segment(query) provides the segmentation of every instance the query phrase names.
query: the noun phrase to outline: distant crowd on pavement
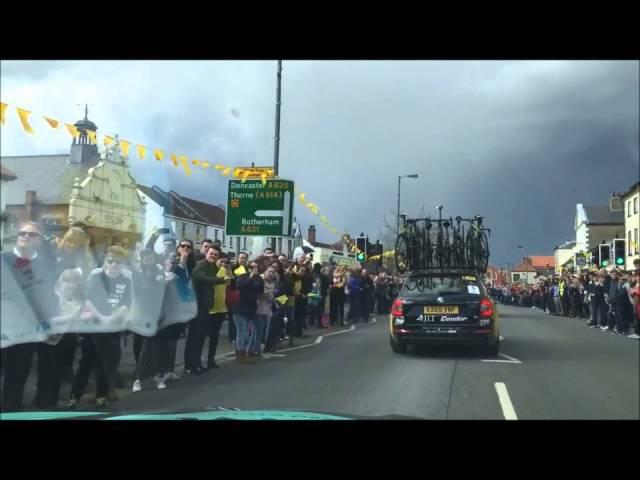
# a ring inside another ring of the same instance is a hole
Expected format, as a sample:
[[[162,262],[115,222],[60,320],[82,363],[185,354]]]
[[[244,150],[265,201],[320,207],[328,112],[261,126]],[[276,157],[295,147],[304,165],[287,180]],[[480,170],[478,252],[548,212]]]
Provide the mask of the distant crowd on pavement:
[[[624,271],[614,267],[605,268],[595,271],[584,271],[580,273],[564,272],[546,280],[539,281],[533,285],[515,283],[491,289],[493,297],[503,304],[542,310],[547,314],[582,319],[586,320],[586,325],[594,329],[598,328],[602,331],[625,336],[634,339],[640,339],[640,260],[634,260],[634,270]]]
[[[24,409],[24,390],[30,376],[35,376],[37,390],[32,407],[41,410],[76,409],[85,393],[94,374],[96,408],[107,409],[109,402],[117,400],[116,388],[130,388],[134,392],[140,392],[150,378],[158,391],[167,388],[167,383],[179,380],[181,375],[201,375],[219,368],[216,359],[222,326],[227,325],[227,340],[234,345],[236,361],[242,365],[253,365],[263,354],[294,346],[296,338],[306,338],[308,330],[370,322],[372,314],[387,314],[402,285],[400,278],[382,272],[375,274],[358,267],[313,263],[310,249],[297,247],[290,258],[269,248],[252,260],[242,251],[232,261],[219,241],[203,240],[197,251],[192,240],[163,235],[161,254],[156,251],[161,234],[155,229],[139,254],[125,249],[122,242],[117,242],[100,252],[92,250],[90,235],[82,225],[71,226],[61,238],[46,239],[39,223],[25,222],[20,225],[16,248],[2,253],[3,267],[10,271],[34,315],[43,326],[55,320],[71,324],[123,324],[133,311],[158,323],[157,331],[147,336],[127,331],[79,333],[71,327],[65,333],[51,336],[40,342],[17,343],[2,349],[2,411],[20,411]],[[136,365],[132,378],[123,378],[121,366],[124,338],[132,338],[131,346]],[[180,314],[181,305],[194,305],[193,317],[185,321],[170,321]],[[175,371],[178,342],[184,342],[184,367],[182,372]],[[70,384],[70,397],[61,399],[61,385]],[[175,284],[175,296],[165,294],[169,281]],[[206,356],[203,350],[207,337],[209,341]]]

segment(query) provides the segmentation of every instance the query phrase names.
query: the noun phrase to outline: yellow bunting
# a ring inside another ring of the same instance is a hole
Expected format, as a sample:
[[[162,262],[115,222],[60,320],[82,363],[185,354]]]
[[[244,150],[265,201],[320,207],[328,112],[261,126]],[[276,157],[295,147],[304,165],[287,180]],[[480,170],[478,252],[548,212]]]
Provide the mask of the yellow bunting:
[[[203,161],[205,162],[201,162],[201,166],[204,168],[208,168],[210,167],[210,163],[207,161]]]
[[[225,166],[220,164],[216,164],[214,168],[217,170],[224,170],[225,168]]]
[[[325,224],[328,224],[329,222],[326,216],[322,215],[320,217],[321,222]]]
[[[222,173],[223,176],[227,176],[229,175],[231,171],[231,167],[226,167]]]
[[[137,153],[140,159],[143,160],[144,160],[146,153],[147,147],[143,145],[139,145],[139,143],[136,147]]]
[[[92,144],[97,144],[97,139],[96,132],[94,131],[88,130],[86,131],[88,136],[89,137]]]
[[[16,107],[17,112],[21,123],[25,132],[32,134],[34,133],[34,131],[30,124],[28,122],[28,118],[31,112],[26,110],[22,109]]]
[[[66,123],[65,122],[65,126],[70,135],[74,138],[78,138],[80,134],[78,129],[73,125]]]
[[[177,155],[172,153],[170,157],[172,162],[175,167],[179,166],[178,165]]]
[[[154,149],[154,156],[157,161],[162,161],[164,157],[164,153],[163,151],[158,149]]]
[[[104,138],[104,145],[108,146],[114,143],[114,138],[110,136],[105,135]]]
[[[199,166],[201,162],[199,161],[201,160],[194,159],[191,161],[192,165],[197,166]]]
[[[178,157],[180,165],[182,165],[183,168],[187,176],[191,176],[191,169],[189,165],[188,158],[186,155],[182,155]]]
[[[233,177],[237,178],[241,176],[245,170],[239,167],[234,168]]]
[[[8,106],[7,104],[0,102],[0,122],[3,126],[5,124],[6,120],[6,110]]]
[[[262,174],[261,172],[261,180],[263,185],[266,185],[267,181],[267,174],[263,172]]]
[[[318,215],[319,211],[318,206],[313,203],[310,202],[306,204],[306,207],[310,209],[315,215]]]
[[[250,174],[251,172],[248,170],[244,170],[242,174],[242,183],[245,183],[247,178]]]
[[[130,142],[129,142],[125,140],[120,140],[120,142],[121,150],[124,156],[127,157],[129,156],[129,152]]]
[[[305,197],[305,193],[300,193],[299,198],[300,202],[304,203],[306,202]]]
[[[58,120],[52,119],[48,117],[43,117],[48,124],[49,124],[51,128],[56,129],[59,127],[59,123],[60,123]]]

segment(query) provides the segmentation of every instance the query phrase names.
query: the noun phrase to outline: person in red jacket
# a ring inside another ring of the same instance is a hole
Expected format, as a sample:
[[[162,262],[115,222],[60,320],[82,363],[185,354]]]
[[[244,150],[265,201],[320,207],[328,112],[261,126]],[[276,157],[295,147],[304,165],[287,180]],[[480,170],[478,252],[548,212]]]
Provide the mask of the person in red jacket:
[[[635,315],[634,320],[634,332],[628,337],[631,338],[640,339],[640,270],[636,270],[633,274],[631,285],[631,293],[630,295],[633,302],[634,312]]]

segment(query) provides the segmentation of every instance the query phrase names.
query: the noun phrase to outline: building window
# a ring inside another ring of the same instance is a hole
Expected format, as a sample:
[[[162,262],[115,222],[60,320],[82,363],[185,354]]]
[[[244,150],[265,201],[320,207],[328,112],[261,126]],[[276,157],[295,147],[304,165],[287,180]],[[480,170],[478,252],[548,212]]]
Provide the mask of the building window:
[[[513,281],[516,282],[520,281],[520,274],[515,274],[514,272],[513,277]]]
[[[225,242],[225,233],[226,232],[222,231],[222,243],[224,246]]]
[[[281,237],[279,237],[278,240],[278,246],[277,253],[282,253],[282,244],[283,242]]]
[[[292,253],[292,241],[290,238],[288,241],[288,245],[287,256],[290,257]]]
[[[219,238],[219,234],[218,236],[219,231],[218,229],[214,229],[214,239],[216,242]]]
[[[185,222],[182,222],[181,229],[181,240],[186,238],[186,228],[187,226]]]
[[[638,213],[638,197],[635,197],[633,200],[634,210],[634,214]]]
[[[245,251],[247,247],[247,237],[243,237],[243,247],[242,247]]]
[[[638,254],[639,250],[638,241],[638,227],[634,228],[634,254]]]
[[[630,199],[627,203],[627,217],[630,217],[631,215],[631,201]]]
[[[628,232],[627,248],[628,252],[628,256],[631,256],[632,254],[632,232],[630,229]]]
[[[201,240],[201,226],[197,226],[196,229],[196,241],[200,242]]]

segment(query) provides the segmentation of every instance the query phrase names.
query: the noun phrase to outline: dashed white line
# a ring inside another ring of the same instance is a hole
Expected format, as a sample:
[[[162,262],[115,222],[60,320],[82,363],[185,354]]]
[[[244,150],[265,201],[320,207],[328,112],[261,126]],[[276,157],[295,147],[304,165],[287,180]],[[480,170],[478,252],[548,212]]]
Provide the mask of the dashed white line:
[[[496,382],[494,385],[497,393],[502,410],[504,416],[506,420],[516,420],[518,419],[514,408],[510,398],[505,384],[501,382]]]
[[[499,355],[512,361],[518,363],[522,363],[521,361],[515,358],[505,354],[501,353],[499,353]]]

